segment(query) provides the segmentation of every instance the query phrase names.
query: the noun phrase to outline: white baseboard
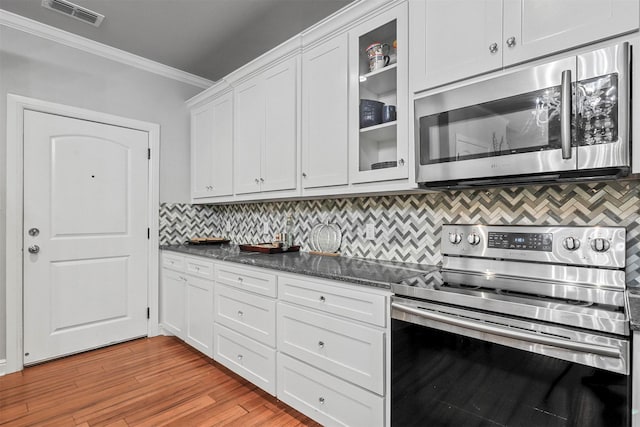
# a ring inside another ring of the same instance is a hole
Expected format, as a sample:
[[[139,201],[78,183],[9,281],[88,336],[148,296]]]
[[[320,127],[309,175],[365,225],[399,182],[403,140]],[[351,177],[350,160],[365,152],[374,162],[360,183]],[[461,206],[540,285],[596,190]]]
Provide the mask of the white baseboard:
[[[7,364],[6,359],[0,359],[0,376],[4,376],[6,374],[6,370]]]

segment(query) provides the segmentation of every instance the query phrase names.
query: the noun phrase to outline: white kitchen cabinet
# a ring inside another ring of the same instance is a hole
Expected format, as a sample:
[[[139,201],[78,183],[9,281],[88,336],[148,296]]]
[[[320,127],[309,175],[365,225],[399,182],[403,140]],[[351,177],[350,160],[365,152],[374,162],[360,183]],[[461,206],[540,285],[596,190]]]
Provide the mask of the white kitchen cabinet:
[[[184,340],[185,336],[185,300],[186,278],[184,274],[179,272],[163,268],[161,275],[160,301],[161,305],[160,312],[160,325],[169,332],[179,338]]]
[[[304,52],[302,59],[302,187],[308,188],[344,185],[348,184],[348,99],[349,95],[348,86],[348,34],[344,33],[328,40]]]
[[[274,396],[276,391],[276,310],[277,282],[276,275],[266,270],[222,263],[215,267],[214,316],[214,335],[215,351],[213,358],[218,362],[257,385]]]
[[[541,56],[637,30],[639,26],[640,14],[640,2],[632,0],[504,0],[503,58],[505,66],[525,61],[532,58]]]
[[[211,197],[228,196],[233,193],[232,180],[233,122],[232,118],[233,110],[233,97],[230,91],[216,97],[202,106],[192,109],[191,115],[191,196],[194,200]]]
[[[640,18],[638,0],[410,0],[410,47],[411,57],[410,82],[412,93],[540,57],[637,30]]]
[[[241,194],[259,192],[286,190],[294,190],[297,185],[297,105],[298,81],[297,77],[298,57],[292,57],[283,62],[269,68],[241,83],[235,89],[235,154],[234,158],[235,194]]]
[[[279,274],[278,281],[277,332],[278,368],[278,398],[319,422],[329,425],[384,425],[389,422],[389,325],[388,316],[389,292],[370,288],[360,288],[322,279],[314,279],[297,275]]]
[[[378,329],[361,325],[332,316],[317,313],[280,302],[278,308],[278,350],[310,364],[314,366],[380,395],[384,395],[384,332]]]
[[[278,398],[289,405],[324,425],[331,426],[373,427],[385,425],[384,407],[384,398],[357,387],[339,378],[335,377],[286,355],[278,352],[278,374],[277,378]]]
[[[350,90],[350,146],[349,161],[350,181],[354,183],[373,182],[408,178],[409,171],[408,152],[409,148],[408,133],[408,90],[408,51],[407,3],[401,4],[366,21],[349,31],[349,55],[351,79]],[[397,119],[361,128],[359,109],[361,100],[373,100],[395,107]],[[383,43],[389,46],[389,64],[383,68],[370,71],[369,61],[366,48],[375,43]]]
[[[213,263],[203,258],[184,256],[162,250],[162,265],[160,295],[161,306],[160,315],[160,324],[163,329],[176,336],[208,356],[213,357]]]

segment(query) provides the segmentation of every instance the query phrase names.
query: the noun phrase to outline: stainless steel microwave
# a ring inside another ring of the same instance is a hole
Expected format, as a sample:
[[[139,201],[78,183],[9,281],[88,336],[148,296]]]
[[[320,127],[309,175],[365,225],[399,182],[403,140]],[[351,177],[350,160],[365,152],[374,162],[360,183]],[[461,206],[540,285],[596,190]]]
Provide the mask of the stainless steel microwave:
[[[446,188],[570,181],[589,179],[607,179],[628,175],[630,168],[629,111],[630,107],[630,61],[629,45],[624,43],[504,74],[497,77],[415,99],[416,173],[417,181],[422,187]]]

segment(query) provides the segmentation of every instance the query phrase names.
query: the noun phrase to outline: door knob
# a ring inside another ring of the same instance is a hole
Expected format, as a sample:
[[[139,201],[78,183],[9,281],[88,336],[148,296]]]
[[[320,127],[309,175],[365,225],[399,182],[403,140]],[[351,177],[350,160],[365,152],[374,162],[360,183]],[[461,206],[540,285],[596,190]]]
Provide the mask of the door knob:
[[[28,234],[33,237],[38,236],[40,231],[39,230],[39,229],[34,227],[28,230]]]
[[[510,47],[514,47],[516,44],[516,38],[514,37],[509,37],[506,41],[507,46]]]
[[[40,249],[38,245],[31,245],[33,246],[29,246],[28,249],[29,253],[35,254],[39,253]]]

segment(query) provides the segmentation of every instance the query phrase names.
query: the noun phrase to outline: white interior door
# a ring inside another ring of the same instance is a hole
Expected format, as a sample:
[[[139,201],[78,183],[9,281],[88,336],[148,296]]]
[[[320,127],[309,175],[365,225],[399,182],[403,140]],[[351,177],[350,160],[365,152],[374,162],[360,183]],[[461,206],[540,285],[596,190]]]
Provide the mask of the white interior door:
[[[24,111],[24,296],[24,365],[147,335],[148,230],[148,133],[105,124],[31,111]]]

